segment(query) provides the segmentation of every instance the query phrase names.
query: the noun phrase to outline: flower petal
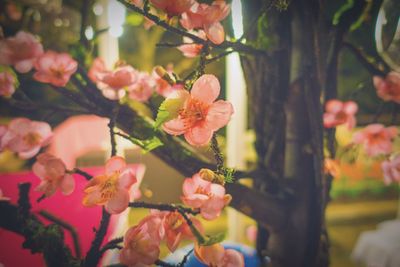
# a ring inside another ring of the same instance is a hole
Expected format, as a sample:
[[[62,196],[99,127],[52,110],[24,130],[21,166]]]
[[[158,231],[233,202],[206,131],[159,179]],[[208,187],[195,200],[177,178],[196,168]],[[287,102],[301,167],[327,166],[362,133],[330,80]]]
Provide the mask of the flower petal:
[[[118,190],[112,198],[106,203],[105,207],[108,212],[112,214],[117,214],[122,212],[128,207],[129,201],[129,194],[127,190],[121,189],[122,190]]]
[[[178,135],[182,134],[186,132],[187,128],[185,125],[184,120],[180,119],[181,118],[177,118],[166,122],[162,125],[164,131],[172,135]]]
[[[203,146],[208,144],[212,137],[214,131],[210,129],[207,127],[198,126],[193,128],[192,128],[185,132],[185,138],[188,143],[194,146]]]
[[[118,171],[122,171],[126,166],[126,164],[125,159],[119,156],[114,156],[108,160],[105,165],[106,174],[111,174],[114,172]]]
[[[137,180],[134,169],[128,167],[122,172],[119,178],[119,187],[124,189],[128,189],[134,184],[138,181]]]
[[[224,42],[225,38],[225,34],[224,29],[221,23],[218,22],[214,23],[205,25],[204,30],[209,40],[215,44],[219,45],[220,44]]]
[[[207,114],[206,120],[207,122],[207,126],[214,131],[215,131],[227,125],[234,111],[233,112],[233,107],[231,103],[226,101],[220,100],[218,101],[217,101],[211,105]]]
[[[220,93],[220,84],[216,76],[209,74],[205,74],[200,77],[193,85],[191,92],[191,96],[196,99],[208,104],[212,103],[216,100]]]
[[[65,174],[65,175],[62,181],[60,186],[61,188],[61,190],[64,195],[68,195],[72,193],[74,190],[75,186],[75,182],[74,177],[70,174]]]

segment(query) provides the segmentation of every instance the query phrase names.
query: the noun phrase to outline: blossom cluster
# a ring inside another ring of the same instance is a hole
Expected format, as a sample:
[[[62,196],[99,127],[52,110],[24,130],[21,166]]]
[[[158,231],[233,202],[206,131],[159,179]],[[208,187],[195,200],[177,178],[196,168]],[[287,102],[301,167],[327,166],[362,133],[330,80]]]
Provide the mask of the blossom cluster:
[[[172,84],[168,83],[160,74],[159,69],[163,69],[166,73],[165,75],[173,76],[173,69],[171,65],[166,68],[169,70],[165,70],[161,67],[155,67],[152,73],[150,74],[143,71],[138,71],[128,64],[118,61],[113,69],[107,69],[104,62],[101,58],[96,58],[93,62],[88,74],[90,78],[102,92],[105,97],[112,100],[118,100],[127,95],[130,99],[142,102],[147,102],[154,92],[156,92],[164,97],[168,97],[174,91],[184,87],[180,84],[176,83]]]
[[[230,13],[230,5],[223,0],[214,1],[210,4],[200,3],[194,0],[150,0],[150,2],[156,9],[151,12],[157,15],[157,11],[163,11],[168,17],[170,19],[174,17],[179,17],[179,23],[183,28],[192,34],[206,41],[208,40],[217,45],[223,43],[225,40],[225,30],[221,23]],[[203,45],[195,42],[189,37],[184,37],[183,40],[184,44],[177,48],[183,53],[183,55],[190,58],[198,56],[201,52]],[[133,4],[143,9],[144,2],[141,0],[136,0],[132,2]],[[150,27],[155,24],[146,19],[145,27],[148,28]]]
[[[384,182],[388,184],[394,181],[400,182],[400,156],[395,154],[391,155],[393,151],[393,143],[398,134],[398,130],[395,126],[387,127],[378,123],[369,124],[369,125],[353,134],[352,144],[361,146],[367,155],[372,157],[383,156],[386,158],[381,165],[384,177]],[[336,99],[328,100],[325,106],[325,112],[323,118],[325,128],[332,128],[341,125],[346,125],[349,130],[355,127],[356,123],[355,115],[358,110],[358,105],[353,101],[342,102]],[[396,103],[400,103],[400,73],[392,71],[385,76],[387,77],[374,76],[373,81],[378,97],[387,102],[391,101]],[[325,161],[325,172],[329,173],[334,176],[338,175],[338,167],[336,161],[328,158]]]

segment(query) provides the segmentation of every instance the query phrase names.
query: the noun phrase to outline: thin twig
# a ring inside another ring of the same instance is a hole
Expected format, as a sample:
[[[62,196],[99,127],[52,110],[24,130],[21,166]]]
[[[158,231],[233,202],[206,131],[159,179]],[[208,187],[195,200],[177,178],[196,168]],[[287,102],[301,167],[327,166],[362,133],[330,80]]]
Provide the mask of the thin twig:
[[[224,160],[223,156],[220,150],[217,139],[216,138],[216,134],[214,134],[211,140],[211,143],[210,147],[212,150],[213,151],[217,166],[217,173],[222,174],[223,174]]]
[[[108,125],[109,127],[111,142],[111,156],[115,156],[117,153],[117,146],[115,136],[116,134],[114,130],[116,122],[116,119],[118,115],[119,110],[119,106],[117,103],[114,108],[112,113],[113,113],[109,123]]]
[[[90,180],[93,176],[86,172],[78,168],[74,168],[74,169],[68,172],[73,173],[75,173],[80,175],[84,177],[88,180]]]
[[[373,75],[386,76],[387,73],[377,67],[374,63],[369,60],[367,55],[360,49],[358,48],[354,45],[348,42],[343,42],[344,47],[345,47],[350,50],[349,51],[353,53],[362,65]]]
[[[79,259],[81,258],[81,251],[79,237],[76,230],[73,226],[68,223],[45,210],[41,210],[40,212],[39,210],[39,214],[50,221],[59,225],[68,231],[69,231],[73,240],[74,248],[76,257]]]
[[[119,243],[123,242],[123,237],[119,237],[111,240],[100,249],[99,253],[102,255],[108,250],[113,249],[122,249],[122,246],[118,245]]]
[[[193,209],[184,207],[179,205],[171,204],[158,204],[142,202],[130,202],[128,207],[135,208],[140,208],[155,209],[164,211],[168,211],[172,212],[177,211],[181,211],[192,215],[196,215],[200,213],[198,209]]]

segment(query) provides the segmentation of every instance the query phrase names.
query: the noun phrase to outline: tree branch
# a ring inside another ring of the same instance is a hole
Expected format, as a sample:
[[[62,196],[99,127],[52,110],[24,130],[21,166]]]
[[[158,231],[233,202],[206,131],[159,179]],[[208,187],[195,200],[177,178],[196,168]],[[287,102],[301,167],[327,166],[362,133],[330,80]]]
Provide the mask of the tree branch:
[[[80,244],[79,237],[75,228],[74,227],[63,220],[48,212],[44,210],[40,210],[39,214],[50,221],[59,225],[65,229],[70,232],[73,241],[75,252],[76,257],[79,259],[81,258],[81,248]]]
[[[44,258],[47,266],[52,267],[76,267],[81,266],[79,260],[73,257],[70,250],[64,243],[64,238],[63,233],[59,226],[54,224],[46,226],[34,215],[30,211],[29,195],[30,183],[24,183],[19,185],[20,195],[17,207],[6,201],[0,201],[0,214],[6,214],[6,216],[0,216],[0,227],[7,230],[23,236],[26,239],[22,245],[25,248],[30,249],[31,253],[43,253]]]
[[[211,46],[211,47],[224,49],[231,48],[238,52],[246,53],[251,54],[268,56],[267,55],[266,51],[257,49],[239,42],[233,42],[225,41],[221,44],[217,45],[212,43],[186,31],[176,27],[172,26],[167,22],[152,14],[144,11],[144,10],[125,0],[117,0],[121,3],[126,7],[142,15],[152,21],[159,26],[162,27],[168,31],[176,34],[182,36],[188,37],[192,39],[194,43],[197,43]]]
[[[359,61],[365,68],[365,69],[371,73],[371,75],[386,76],[387,73],[376,66],[368,56],[359,48],[358,48],[354,45],[348,42],[344,42],[343,44],[349,51],[355,55],[355,56]]]

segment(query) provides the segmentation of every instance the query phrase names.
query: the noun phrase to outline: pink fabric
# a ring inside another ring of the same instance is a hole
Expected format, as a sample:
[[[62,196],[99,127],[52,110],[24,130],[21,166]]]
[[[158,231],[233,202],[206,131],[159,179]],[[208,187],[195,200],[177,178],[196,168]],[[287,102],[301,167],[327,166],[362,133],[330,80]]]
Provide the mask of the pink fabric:
[[[78,175],[74,175],[76,183],[76,189],[71,195],[65,196],[59,191],[54,194],[51,198],[45,199],[38,203],[36,201],[43,193],[32,190],[40,184],[40,179],[31,172],[20,172],[22,173],[4,174],[0,174],[0,187],[3,191],[4,195],[11,198],[11,203],[16,204],[18,199],[18,184],[24,182],[31,182],[30,199],[33,213],[41,210],[45,210],[66,221],[76,228],[80,239],[82,255],[85,255],[89,248],[94,235],[93,231],[93,227],[97,228],[101,217],[101,207],[86,208],[82,205],[83,191],[86,182],[85,178]],[[7,266],[44,266],[44,262],[41,254],[32,254],[27,250],[22,248],[23,237],[0,228],[0,262]],[[84,170],[93,175],[100,174],[104,171],[104,167],[84,168]],[[107,240],[115,225],[118,215],[112,215],[112,222],[105,240]],[[65,238],[68,245],[74,253],[73,245],[71,236],[69,232],[65,232]],[[48,221],[37,215],[44,222],[48,225]]]
[[[71,117],[54,129],[53,133],[54,133],[52,142],[47,152],[48,152],[63,160],[68,169],[72,169],[75,165],[77,158],[88,152],[104,150],[104,145],[108,144],[110,139],[109,131],[107,125],[109,121],[108,119],[92,115],[81,115],[77,116]]]

